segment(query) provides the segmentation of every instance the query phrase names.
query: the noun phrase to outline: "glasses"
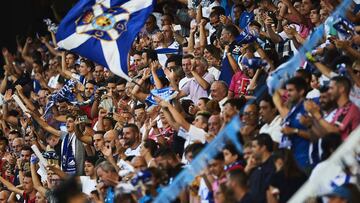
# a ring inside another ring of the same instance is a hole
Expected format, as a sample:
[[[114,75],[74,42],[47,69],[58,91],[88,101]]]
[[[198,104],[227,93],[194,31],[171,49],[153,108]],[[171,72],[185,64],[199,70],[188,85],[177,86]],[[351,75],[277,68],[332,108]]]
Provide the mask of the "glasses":
[[[253,116],[257,114],[256,112],[245,112],[241,115],[246,116]]]

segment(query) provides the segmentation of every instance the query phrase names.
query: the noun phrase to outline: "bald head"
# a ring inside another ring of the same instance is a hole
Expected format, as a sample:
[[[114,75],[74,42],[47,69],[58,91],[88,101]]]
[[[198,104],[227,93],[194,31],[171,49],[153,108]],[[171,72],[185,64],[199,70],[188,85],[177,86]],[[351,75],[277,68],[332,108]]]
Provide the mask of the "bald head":
[[[141,170],[147,167],[147,164],[143,156],[137,156],[133,158],[131,162],[131,164],[135,169],[136,170]]]
[[[115,139],[117,138],[118,134],[119,133],[115,130],[110,130],[106,132],[104,136],[104,140],[106,145],[110,145],[112,147],[116,146],[115,145]]]
[[[8,201],[9,195],[10,197],[10,192],[6,190],[2,190],[1,192],[0,190],[0,203],[7,203]]]
[[[16,152],[20,152],[21,151],[23,146],[24,146],[24,139],[22,138],[18,138],[20,137],[16,138],[13,140],[13,144],[12,145],[14,149]]]

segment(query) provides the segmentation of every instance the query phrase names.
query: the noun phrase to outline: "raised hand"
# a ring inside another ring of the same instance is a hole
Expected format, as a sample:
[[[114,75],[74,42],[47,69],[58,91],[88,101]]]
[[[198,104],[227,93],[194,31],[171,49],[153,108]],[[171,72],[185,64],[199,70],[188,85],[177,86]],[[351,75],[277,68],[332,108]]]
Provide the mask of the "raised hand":
[[[11,100],[12,98],[12,91],[13,90],[9,89],[7,90],[6,90],[5,94],[3,99],[4,99],[5,102],[7,102]]]
[[[27,45],[28,44],[31,44],[33,41],[31,37],[28,37],[26,40]]]
[[[112,156],[112,150],[110,146],[109,145],[105,146],[107,145],[103,146],[101,150],[102,154],[106,157],[108,157]]]

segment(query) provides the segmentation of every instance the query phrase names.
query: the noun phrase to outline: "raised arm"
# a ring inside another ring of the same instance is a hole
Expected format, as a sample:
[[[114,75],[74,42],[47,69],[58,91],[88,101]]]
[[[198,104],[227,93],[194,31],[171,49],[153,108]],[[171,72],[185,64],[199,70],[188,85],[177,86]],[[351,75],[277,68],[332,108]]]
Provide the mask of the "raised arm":
[[[280,114],[281,117],[284,118],[285,118],[288,113],[289,113],[289,109],[284,105],[282,100],[281,97],[280,93],[277,89],[277,91],[275,91],[272,98],[273,98],[273,101]]]
[[[22,51],[22,57],[28,64],[32,64],[33,63],[33,59],[29,56],[28,55],[28,50],[29,46],[32,42],[32,40],[29,36],[26,40],[25,44]]]
[[[157,101],[162,108],[167,108],[171,114],[175,121],[177,123],[187,131],[189,131],[190,127],[190,123],[188,123],[185,119],[181,114],[181,113],[176,110],[175,107],[174,107],[168,102],[159,98],[157,98]]]
[[[19,189],[19,188],[16,187],[11,183],[2,177],[0,175],[0,182],[5,186],[12,192],[16,193],[20,195],[24,195],[23,194],[24,191]]]
[[[47,37],[40,37],[40,39],[41,43],[42,43],[47,47],[51,54],[53,54],[55,56],[61,56],[61,52],[60,52],[56,50],[55,49],[52,45],[50,45],[47,39],[45,38]]]
[[[91,133],[85,129],[83,133],[80,126],[81,124],[81,123],[79,119],[77,119],[75,123],[75,134],[78,139],[82,142],[86,144],[91,145],[93,141],[92,136],[90,135]]]
[[[145,101],[146,97],[147,99],[148,94],[146,94],[140,91],[141,84],[142,85],[145,81],[146,79],[150,77],[150,69],[148,68],[146,68],[143,73],[143,75],[141,79],[137,81],[136,82],[136,83],[131,93],[135,98],[141,101]]]
[[[68,79],[69,79],[73,76],[72,75],[71,71],[67,70],[65,58],[65,52],[61,52],[61,67],[62,67],[61,71],[62,75]]]
[[[24,95],[22,86],[20,85],[16,85],[16,87],[15,87],[17,91],[18,95],[22,101],[23,101],[27,108],[31,111],[36,111],[36,109],[32,102],[33,101],[31,101]]]
[[[30,111],[26,113],[29,113],[32,117],[43,129],[52,134],[58,137],[62,136],[61,135],[61,131],[56,129],[49,125],[35,113],[31,111]]]
[[[150,63],[151,74],[152,74],[154,81],[156,89],[162,89],[163,87],[163,85],[156,71],[160,68],[161,68],[161,66],[159,62],[158,61],[154,61]]]
[[[226,58],[228,59],[230,65],[233,72],[234,73],[238,72],[240,69],[239,65],[238,64],[232,55],[232,54],[229,50],[229,45],[227,45],[225,46],[225,50],[224,54],[226,54]]]
[[[36,171],[36,162],[37,158],[36,155],[33,154],[31,158],[31,163],[30,167],[32,179],[34,187],[41,195],[45,197],[45,194],[47,190],[45,187],[43,187]]]
[[[207,44],[207,39],[205,27],[207,23],[208,22],[204,19],[201,19],[199,26],[200,38],[199,36],[200,40],[200,45],[201,49],[204,49]]]

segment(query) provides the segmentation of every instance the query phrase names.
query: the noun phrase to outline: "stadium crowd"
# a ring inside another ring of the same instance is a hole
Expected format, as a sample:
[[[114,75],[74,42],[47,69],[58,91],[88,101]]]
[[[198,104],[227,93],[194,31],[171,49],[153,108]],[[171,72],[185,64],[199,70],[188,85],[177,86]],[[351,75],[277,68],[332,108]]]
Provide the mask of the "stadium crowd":
[[[174,202],[191,203],[230,203],[287,202],[306,181],[321,178],[325,162],[360,124],[360,25],[360,6],[353,3],[346,12],[346,18],[337,19],[329,16],[342,1],[336,0],[201,0],[159,0],[133,45],[129,54],[128,74],[135,82],[130,82],[115,75],[108,69],[74,53],[57,49],[55,30],[49,29],[49,36],[16,38],[17,50],[12,53],[5,47],[2,51],[5,63],[0,85],[1,100],[0,129],[0,202],[50,203],[79,202],[152,202],[164,187],[172,183],[181,170],[189,166],[197,155],[236,116],[240,116],[242,126],[237,138],[244,148],[240,153],[233,143],[229,142],[200,175],[178,195]],[[332,182],[325,182],[315,192],[318,197],[308,201],[336,203],[359,202],[359,163],[341,171]],[[321,23],[325,26],[322,39],[301,63],[294,75],[289,75],[278,81],[282,86],[270,96],[266,82],[270,74],[294,55]],[[164,89],[169,93],[166,98],[153,96],[152,91]],[[34,145],[42,152],[47,164],[43,163],[34,153]],[[163,54],[158,50],[172,50]]]

